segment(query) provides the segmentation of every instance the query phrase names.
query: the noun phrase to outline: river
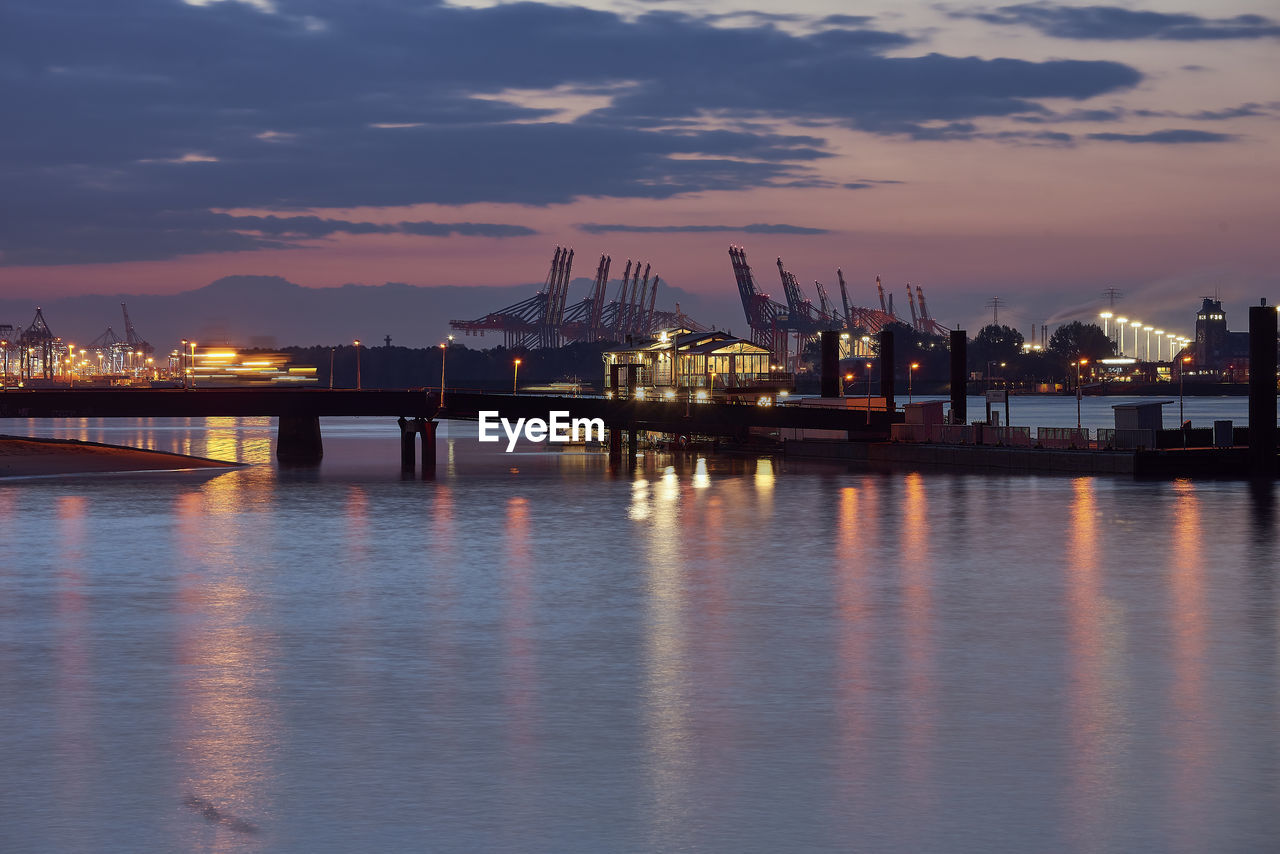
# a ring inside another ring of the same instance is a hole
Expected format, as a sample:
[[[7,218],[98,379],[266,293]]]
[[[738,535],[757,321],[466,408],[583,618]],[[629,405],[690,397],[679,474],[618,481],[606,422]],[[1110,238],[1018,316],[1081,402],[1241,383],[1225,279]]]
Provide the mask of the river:
[[[630,471],[610,472],[605,456],[522,446],[512,455],[475,442],[473,425],[447,425],[435,478],[401,478],[396,425],[388,419],[325,419],[325,462],[315,469],[274,466],[270,419],[12,422],[4,430],[139,445],[253,463],[233,471],[0,480],[0,851],[1030,852],[1273,851],[1280,828],[1280,690],[1276,487],[1235,482],[869,471],[779,459],[680,459],[649,453]],[[1075,399],[1012,399],[1013,424],[1075,424]],[[1245,400],[1186,400],[1190,418],[1244,418]],[[1110,399],[1084,401],[1092,426],[1109,426]]]

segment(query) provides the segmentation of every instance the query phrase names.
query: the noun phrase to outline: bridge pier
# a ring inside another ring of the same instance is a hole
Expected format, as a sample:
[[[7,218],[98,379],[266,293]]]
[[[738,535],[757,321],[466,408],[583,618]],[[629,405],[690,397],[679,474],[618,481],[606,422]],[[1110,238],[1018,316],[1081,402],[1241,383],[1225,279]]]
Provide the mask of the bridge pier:
[[[421,436],[423,473],[433,472],[436,466],[436,440],[437,422],[421,417],[410,420],[401,416],[397,422],[401,432],[401,467],[403,473],[413,473],[416,469],[416,437]]]
[[[413,473],[416,469],[416,459],[415,430],[407,419],[402,416],[396,420],[401,432],[401,466],[402,472]]]
[[[323,445],[318,415],[280,415],[278,421],[276,455],[279,462],[290,465],[316,465],[323,459]]]
[[[609,430],[609,458],[611,462],[620,462],[622,455],[622,432],[620,428],[612,426]]]
[[[416,422],[422,445],[422,459],[423,473],[434,472],[437,458],[436,433],[438,425],[436,421],[422,418],[417,418]]]

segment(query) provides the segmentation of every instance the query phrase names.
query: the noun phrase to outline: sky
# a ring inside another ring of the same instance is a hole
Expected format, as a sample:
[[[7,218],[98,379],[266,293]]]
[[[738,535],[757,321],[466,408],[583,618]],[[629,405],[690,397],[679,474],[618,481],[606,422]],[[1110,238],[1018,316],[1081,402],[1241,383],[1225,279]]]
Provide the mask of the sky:
[[[872,305],[877,274],[899,299],[905,282],[921,285],[938,322],[975,329],[993,317],[987,303],[999,296],[1001,321],[1020,327],[1097,315],[1105,287],[1119,288],[1123,312],[1189,333],[1200,296],[1219,294],[1238,317],[1260,297],[1280,298],[1276,188],[1280,183],[1280,2],[1269,0],[993,3],[675,0],[563,3],[446,3],[429,0],[4,0],[0,16],[0,296],[175,293],[233,274],[277,275],[309,287],[396,282],[480,287],[542,281],[555,245],[575,247],[578,276],[591,276],[599,253],[648,261],[665,282],[699,294],[734,292],[727,246],[744,245],[762,289],[782,297],[774,262],[779,255],[806,288],[843,270],[856,304]]]

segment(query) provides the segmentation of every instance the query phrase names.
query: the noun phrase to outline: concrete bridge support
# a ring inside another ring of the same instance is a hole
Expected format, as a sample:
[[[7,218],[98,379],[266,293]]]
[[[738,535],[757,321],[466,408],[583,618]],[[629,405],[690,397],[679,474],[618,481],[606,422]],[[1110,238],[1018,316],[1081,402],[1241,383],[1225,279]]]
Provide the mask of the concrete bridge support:
[[[279,462],[290,465],[316,465],[323,459],[323,445],[318,415],[280,415],[278,421],[276,456]]]
[[[397,420],[401,433],[401,468],[404,473],[413,473],[416,469],[416,440],[420,435],[422,446],[422,462],[424,474],[434,472],[436,465],[436,441],[437,421],[419,417],[411,420],[401,417]]]
[[[422,466],[424,475],[435,471],[437,459],[436,435],[438,425],[436,421],[422,418],[417,418],[416,422],[421,439],[422,451]]]

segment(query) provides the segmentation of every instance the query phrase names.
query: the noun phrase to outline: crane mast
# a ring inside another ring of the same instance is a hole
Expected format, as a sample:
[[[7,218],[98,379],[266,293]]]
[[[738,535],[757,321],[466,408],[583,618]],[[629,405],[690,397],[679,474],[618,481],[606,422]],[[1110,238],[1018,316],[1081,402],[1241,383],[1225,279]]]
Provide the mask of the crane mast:
[[[850,304],[846,284],[843,275],[842,270],[838,268],[837,271],[838,280],[840,288],[846,328],[852,330],[852,316],[850,310]]]

